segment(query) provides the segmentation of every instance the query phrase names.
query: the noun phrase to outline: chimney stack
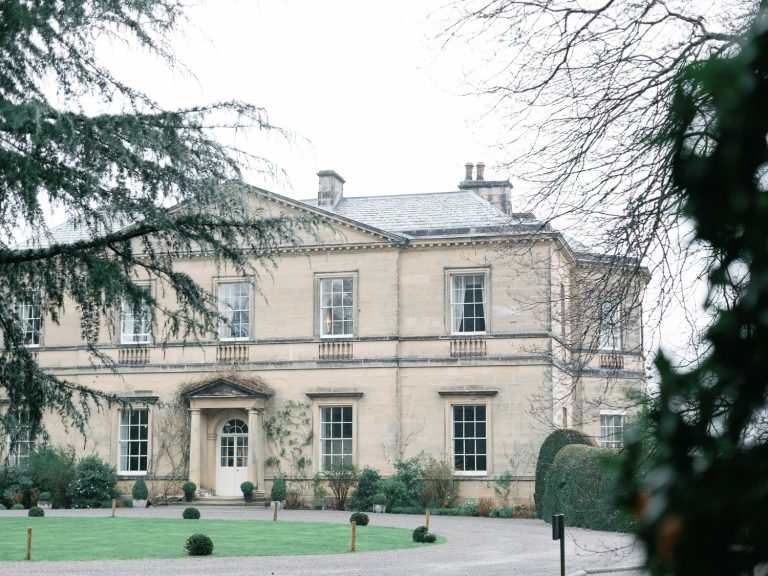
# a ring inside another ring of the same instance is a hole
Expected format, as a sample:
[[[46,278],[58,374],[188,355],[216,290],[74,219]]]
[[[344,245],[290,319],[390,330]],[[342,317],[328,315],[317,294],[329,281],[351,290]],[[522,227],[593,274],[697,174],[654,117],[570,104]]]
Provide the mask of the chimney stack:
[[[473,165],[469,163],[466,166],[467,171],[465,180],[459,184],[459,189],[462,190],[472,191],[506,214],[512,214],[511,198],[512,186],[508,180],[499,181],[487,180],[484,179],[484,172],[485,164],[481,162],[476,163],[477,170],[476,179],[472,180],[472,171]]]
[[[465,181],[472,181],[473,179],[473,164],[471,163],[466,163],[465,166]]]
[[[343,187],[345,180],[339,174],[332,170],[323,170],[317,173],[319,178],[318,201],[318,207],[332,208],[343,198]]]

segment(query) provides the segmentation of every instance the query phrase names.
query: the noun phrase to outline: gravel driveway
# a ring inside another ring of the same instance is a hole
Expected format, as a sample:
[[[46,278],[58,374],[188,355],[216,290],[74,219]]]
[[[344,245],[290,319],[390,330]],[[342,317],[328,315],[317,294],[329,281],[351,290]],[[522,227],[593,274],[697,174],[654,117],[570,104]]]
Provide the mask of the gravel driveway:
[[[165,559],[158,560],[70,562],[0,562],[0,574],[7,576],[18,575],[43,576],[106,574],[113,576],[225,576],[356,575],[441,575],[498,575],[553,576],[559,574],[559,543],[551,540],[551,526],[540,520],[502,519],[432,516],[430,529],[448,540],[445,544],[409,550],[310,556]],[[639,565],[643,557],[641,549],[633,544],[633,538],[626,535],[572,528],[566,530],[566,573],[585,568]],[[205,519],[252,519],[271,520],[271,512],[263,508],[249,507],[206,507],[201,509]],[[281,511],[280,521],[311,521],[347,524],[350,513],[327,511]],[[373,524],[412,529],[423,523],[423,516],[383,514],[370,515]],[[182,509],[177,507],[162,507],[143,510],[118,509],[120,516],[179,517]],[[50,516],[100,516],[110,513],[104,510],[83,511],[53,510],[46,513]],[[22,512],[7,511],[3,515],[26,515]],[[637,576],[637,573],[621,572],[621,576]]]

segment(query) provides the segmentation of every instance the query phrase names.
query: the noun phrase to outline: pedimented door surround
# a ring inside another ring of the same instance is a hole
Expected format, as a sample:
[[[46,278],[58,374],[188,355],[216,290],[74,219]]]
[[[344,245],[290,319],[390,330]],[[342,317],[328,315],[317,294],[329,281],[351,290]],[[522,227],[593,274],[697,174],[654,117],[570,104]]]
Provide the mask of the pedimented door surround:
[[[267,402],[274,392],[258,377],[246,378],[228,375],[214,377],[187,386],[181,395],[189,401],[190,423],[190,448],[189,479],[197,484],[198,489],[210,490],[217,495],[217,472],[220,463],[221,435],[226,428],[226,423],[234,419],[242,420],[247,426],[247,438],[242,438],[247,446],[247,471],[243,479],[251,481],[259,492],[264,492],[265,444],[263,421]],[[219,492],[232,495],[233,490],[219,488]]]

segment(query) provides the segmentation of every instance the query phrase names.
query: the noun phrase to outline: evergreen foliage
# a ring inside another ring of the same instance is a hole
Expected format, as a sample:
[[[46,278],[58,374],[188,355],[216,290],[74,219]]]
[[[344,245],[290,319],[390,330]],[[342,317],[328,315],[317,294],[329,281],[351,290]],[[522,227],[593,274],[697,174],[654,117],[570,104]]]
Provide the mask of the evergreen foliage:
[[[356,522],[357,526],[367,526],[369,522],[369,516],[364,512],[354,512],[350,518],[350,522]]]
[[[84,458],[78,463],[73,480],[69,484],[67,494],[74,508],[96,508],[118,496],[116,488],[117,480],[117,474],[115,468],[102,461],[95,454]]]
[[[74,448],[70,447],[53,446],[45,444],[36,448],[30,455],[27,462],[27,468],[35,487],[42,492],[51,494],[50,500],[55,508],[66,508],[71,505],[67,494],[67,489],[74,476],[77,463]]]
[[[649,572],[655,575],[721,574],[744,575],[759,573],[768,561],[768,524],[764,516],[768,506],[768,420],[765,415],[768,396],[768,228],[768,145],[768,0],[753,3],[759,10],[737,48],[714,54],[685,68],[678,78],[667,121],[660,126],[660,146],[671,146],[673,191],[669,194],[681,203],[696,235],[690,241],[709,245],[715,255],[708,270],[709,294],[725,293],[733,295],[730,307],[720,307],[710,299],[707,303],[716,320],[706,333],[707,355],[692,370],[676,371],[664,353],[657,356],[660,398],[651,415],[655,436],[647,475],[636,473],[646,454],[643,438],[629,439],[630,460],[621,479],[633,488],[624,505],[639,514],[639,533],[647,549]]]
[[[137,479],[132,488],[132,498],[135,500],[146,500],[148,497],[148,489],[146,483],[143,479]]]
[[[196,484],[194,482],[188,481],[183,484],[182,485],[182,491],[185,493],[189,493],[193,494],[196,492],[197,488]]]
[[[212,540],[206,534],[194,534],[188,538],[185,545],[188,555],[193,556],[198,556],[211,555],[214,547]]]
[[[245,494],[252,493],[255,487],[253,483],[249,481],[245,481],[240,484],[240,488],[242,493]]]
[[[375,502],[373,501],[379,490],[378,486],[381,476],[378,470],[369,467],[365,467],[360,474],[357,485],[351,496],[350,503],[351,510],[364,511],[371,510]]]
[[[274,479],[273,485],[271,489],[271,500],[279,502],[285,500],[287,493],[287,487],[285,479],[283,476],[279,476]]]
[[[184,510],[182,515],[184,519],[200,519],[201,515],[200,511],[194,507],[188,507],[184,509]]]
[[[542,517],[549,523],[553,514],[564,513],[568,526],[598,530],[628,532],[634,525],[630,514],[619,508],[617,504],[620,486],[618,480],[619,475],[616,465],[616,452],[585,445],[573,444],[564,447],[559,451],[547,474],[546,489],[542,504]]]
[[[44,517],[45,513],[43,509],[37,506],[33,506],[35,507],[30,508],[28,512],[28,516],[31,517]]]
[[[545,496],[546,486],[546,480],[549,469],[558,453],[563,447],[572,444],[579,444],[591,446],[595,446],[594,441],[588,436],[579,430],[567,429],[558,429],[549,434],[540,447],[536,465],[535,478],[535,487],[534,498],[537,517],[542,518],[541,512]]]
[[[264,161],[216,141],[215,129],[281,131],[271,125],[263,109],[237,100],[168,111],[143,93],[117,79],[99,60],[96,47],[103,41],[122,42],[177,65],[168,38],[183,20],[183,4],[175,0],[86,0],[75,2],[5,0],[0,7],[0,60],[0,283],[0,392],[9,402],[0,417],[0,435],[15,437],[21,429],[35,437],[43,434],[41,419],[47,409],[82,431],[95,403],[121,401],[115,397],[39,370],[29,348],[30,331],[22,323],[16,307],[29,303],[39,312],[42,323],[57,323],[65,301],[68,313],[80,315],[80,335],[95,358],[110,363],[96,346],[102,326],[114,322],[114,306],[125,296],[133,306],[148,304],[159,333],[153,335],[153,341],[204,339],[216,330],[220,319],[214,294],[174,266],[176,257],[200,252],[235,273],[258,275],[255,265],[273,265],[277,247],[295,243],[296,231],[313,227],[309,222],[279,217],[267,218],[248,205],[248,198],[260,193],[241,182],[241,167]],[[166,306],[134,282],[140,278],[156,278],[175,302]],[[67,216],[68,239],[59,239],[47,223],[50,209]]]

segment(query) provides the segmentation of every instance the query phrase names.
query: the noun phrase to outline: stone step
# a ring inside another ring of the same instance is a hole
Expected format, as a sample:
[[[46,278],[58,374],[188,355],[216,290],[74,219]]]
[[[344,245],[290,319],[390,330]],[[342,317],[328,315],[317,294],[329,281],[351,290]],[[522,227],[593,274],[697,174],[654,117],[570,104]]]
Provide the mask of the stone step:
[[[192,506],[196,507],[207,506],[256,506],[265,507],[268,501],[265,495],[254,495],[253,501],[249,502],[245,502],[243,497],[213,496],[197,498],[192,502],[181,501],[168,504],[175,506]]]

